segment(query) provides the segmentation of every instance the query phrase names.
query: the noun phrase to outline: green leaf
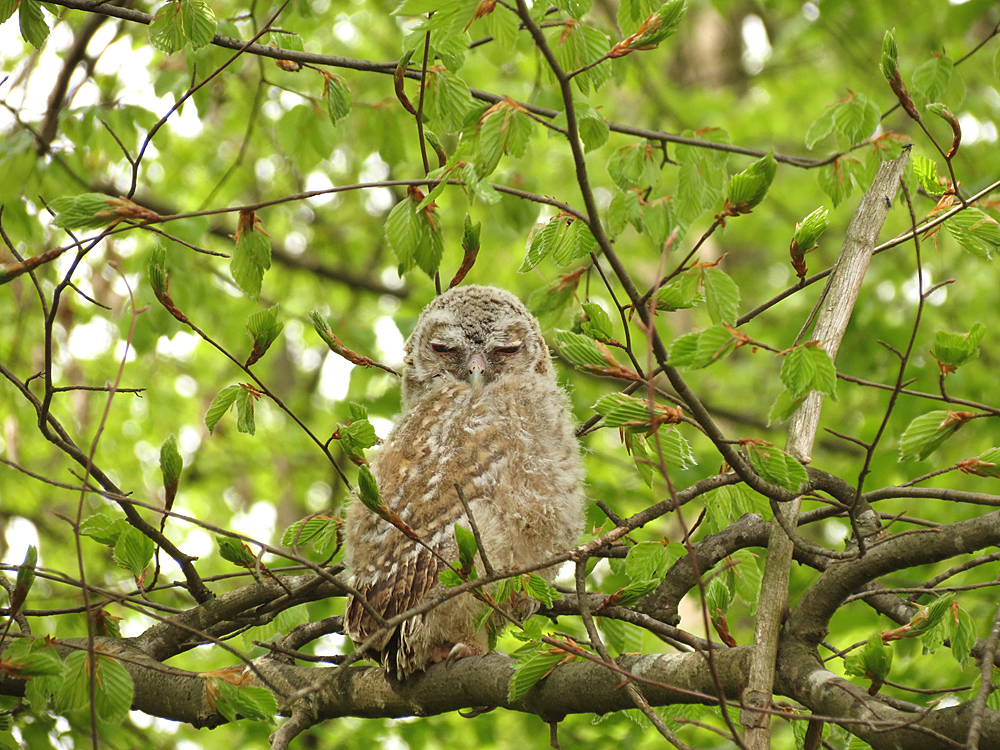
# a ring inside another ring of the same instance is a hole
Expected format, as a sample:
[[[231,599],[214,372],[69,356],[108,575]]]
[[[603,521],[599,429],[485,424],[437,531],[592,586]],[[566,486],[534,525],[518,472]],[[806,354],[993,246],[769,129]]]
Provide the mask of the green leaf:
[[[953,238],[965,249],[982,259],[990,259],[994,253],[1000,252],[1000,224],[979,208],[969,207],[949,218],[945,224]]]
[[[332,123],[335,123],[349,114],[352,106],[352,98],[349,90],[343,80],[337,76],[329,75],[325,80],[324,98],[327,110]]]
[[[835,367],[827,352],[815,342],[809,342],[794,348],[785,355],[781,371],[781,378],[787,389],[792,400],[798,400],[813,390],[828,395],[834,396],[836,387],[836,372]]]
[[[241,387],[236,397],[235,402],[237,410],[237,430],[241,433],[255,435],[254,399],[253,394],[248,388]]]
[[[258,361],[267,351],[284,327],[284,323],[278,322],[277,318],[278,312],[278,304],[267,309],[259,311],[250,315],[247,322],[247,330],[253,342],[251,355],[248,361],[248,366]]]
[[[18,0],[0,0],[0,24],[9,19],[18,8],[19,4]]]
[[[845,148],[861,142],[870,137],[878,126],[881,117],[881,113],[877,105],[859,93],[854,93],[834,107],[833,121],[834,131],[837,135],[839,144]]]
[[[544,224],[535,226],[529,236],[529,248],[521,265],[518,269],[518,273],[524,273],[532,269],[554,249],[561,230],[566,225],[563,217],[555,217]]]
[[[848,157],[838,157],[833,163],[822,167],[818,171],[818,180],[821,188],[831,199],[835,208],[850,196],[857,181],[858,176],[863,169],[863,165],[855,159]]]
[[[97,193],[86,193],[80,195],[57,198],[49,202],[49,207],[56,215],[52,222],[55,226],[70,230],[99,228],[103,227],[113,220],[117,215],[112,207],[108,196]],[[26,7],[23,2],[21,8]]]
[[[89,672],[87,668],[89,660],[89,654],[85,651],[74,651],[67,656],[64,663],[63,677],[54,694],[54,707],[56,711],[63,714],[86,709],[89,705]]]
[[[676,428],[668,430],[658,438],[664,463],[680,470],[686,470],[697,464],[690,445],[681,433]]]
[[[188,42],[185,34],[181,6],[184,0],[173,0],[160,7],[149,26],[149,39],[153,47],[169,55],[181,49]]]
[[[625,192],[631,188],[654,188],[659,184],[661,177],[659,154],[651,143],[638,143],[620,147],[613,152],[607,163],[607,171],[620,189]]]
[[[224,415],[232,406],[240,392],[243,390],[240,385],[232,385],[221,390],[213,400],[206,414],[205,421],[207,427],[211,433]]]
[[[643,25],[641,33],[628,45],[632,49],[638,49],[655,46],[664,41],[675,33],[686,11],[686,5],[685,0],[671,0],[660,6],[659,10],[649,16]]]
[[[94,704],[98,718],[113,725],[120,725],[129,714],[133,698],[134,688],[130,675],[119,661],[109,656],[97,655],[94,674],[95,686]]]
[[[604,417],[604,426],[612,428],[627,426],[642,426],[649,425],[655,414],[655,403],[651,410],[649,401],[619,393],[612,393],[601,398],[593,405],[593,409]]]
[[[757,443],[749,443],[747,447],[747,455],[754,470],[767,482],[783,487],[792,492],[797,492],[802,484],[807,481],[807,475],[805,469],[795,458],[772,445]]]
[[[931,196],[937,196],[941,195],[945,192],[945,188],[939,180],[936,163],[931,159],[918,154],[913,157],[913,170],[921,187]]]
[[[731,577],[724,575],[718,575],[711,579],[706,587],[705,596],[705,602],[707,606],[710,617],[715,619],[719,613],[725,616],[734,598],[733,590],[727,584]]]
[[[574,71],[597,61],[608,51],[610,45],[607,35],[590,25],[570,20],[564,25],[556,28],[549,38],[549,43],[560,66],[567,71]],[[581,93],[588,95],[591,90],[600,88],[611,76],[611,66],[607,61],[573,77],[574,82]]]
[[[425,115],[439,126],[438,133],[453,132],[460,129],[473,105],[469,89],[464,81],[449,70],[435,69],[428,71],[427,84],[425,99]]]
[[[122,533],[129,525],[126,519],[122,516],[113,518],[103,513],[97,513],[83,520],[80,526],[80,533],[108,546],[114,546]]]
[[[735,564],[732,570],[735,593],[754,610],[759,599],[762,582],[763,572],[759,566],[756,557],[747,550],[738,550],[730,557]]]
[[[113,558],[116,564],[132,573],[136,579],[140,579],[152,559],[155,548],[154,542],[136,528],[129,526],[119,535],[113,550]]]
[[[642,629],[625,621],[611,619],[606,617],[602,617],[597,620],[606,644],[613,653],[618,655],[642,653]]]
[[[401,269],[405,272],[414,266],[416,249],[420,240],[420,227],[418,223],[412,200],[408,196],[404,198],[394,206],[388,215],[385,226],[385,236],[396,257]]]
[[[467,582],[456,572],[456,571],[450,568],[445,568],[439,572],[438,577],[440,583],[447,588],[453,588]]]
[[[660,580],[653,579],[649,580],[632,582],[615,593],[616,601],[616,605],[624,607],[630,607],[646,596],[654,591],[660,585]]]
[[[180,7],[180,12],[184,34],[191,43],[192,49],[200,49],[213,41],[217,25],[216,17],[209,5],[201,0],[182,0]]]
[[[805,394],[794,398],[786,387],[779,395],[775,401],[769,413],[768,422],[769,426],[776,423],[785,421],[792,416],[806,398]]]
[[[977,640],[977,632],[974,620],[964,608],[959,607],[957,613],[958,622],[954,624],[950,640],[952,653],[955,659],[961,664],[968,658]]]
[[[241,433],[255,435],[254,397],[253,394],[248,388],[241,387],[236,396],[235,402],[237,410],[237,430]]]
[[[496,169],[502,156],[506,154],[514,158],[523,157],[532,129],[532,122],[519,105],[505,100],[490,108],[481,119],[479,125],[477,147],[475,152],[476,166],[476,174],[481,178],[485,178]]]
[[[151,287],[158,296],[166,293],[167,289],[167,275],[165,261],[165,248],[161,245],[157,245],[151,253],[147,271],[149,282]]]
[[[443,255],[443,239],[439,223],[433,205],[417,211],[417,206],[422,202],[423,195],[419,190],[411,189],[410,193],[391,210],[385,226],[385,235],[399,262],[400,276],[417,265],[430,276],[434,276]]]
[[[764,199],[776,173],[777,163],[772,152],[750,165],[746,170],[731,177],[726,192],[726,200],[735,210],[741,213],[748,213]]]
[[[459,561],[462,569],[472,565],[478,551],[478,547],[473,532],[457,523],[454,526],[454,533],[459,553]]]
[[[835,110],[832,106],[825,109],[818,119],[812,123],[806,133],[805,142],[807,149],[812,150],[815,145],[830,135],[833,131]]]
[[[610,128],[607,120],[591,107],[581,104],[576,104],[576,111],[579,135],[584,147],[585,153],[598,149],[608,141],[610,134]]]
[[[375,445],[378,441],[374,426],[364,417],[337,428],[343,446],[349,453],[359,456],[363,455],[363,451]]]
[[[994,447],[974,459],[970,459],[963,462],[959,467],[963,472],[979,476],[995,478],[1000,478],[1000,448]]]
[[[812,212],[799,223],[797,223],[793,239],[802,253],[806,253],[816,247],[819,238],[825,231],[828,225],[828,210],[822,206]]]
[[[690,308],[695,306],[703,300],[699,287],[703,278],[698,269],[694,268],[680,274],[657,291],[657,309],[671,311]],[[717,296],[716,301],[720,301]]]
[[[271,267],[271,247],[269,238],[254,225],[255,221],[245,221],[241,213],[240,225],[242,230],[238,234],[230,262],[230,271],[235,282],[246,294],[255,299],[260,296],[263,274]]]
[[[891,83],[895,80],[898,69],[898,50],[894,35],[895,29],[891,31],[886,31],[883,37],[881,52],[880,68],[887,81]]]
[[[518,659],[514,667],[514,671],[508,689],[508,701],[515,701],[527,694],[544,676],[561,662],[565,655],[560,653],[551,653],[547,651],[534,651]]]
[[[936,410],[915,418],[903,433],[900,443],[900,461],[914,459],[921,461],[925,459],[939,447],[943,442],[957,431],[969,419],[969,413]]]
[[[403,16],[414,16],[437,12],[455,0],[404,0],[396,9],[392,11],[392,15]]]
[[[220,556],[225,560],[241,567],[252,569],[256,568],[257,562],[256,557],[246,543],[239,539],[234,537],[220,534],[216,536],[216,540],[219,547]]]
[[[739,288],[731,277],[723,271],[714,267],[703,269],[703,279],[706,303],[707,308],[713,323],[735,323],[737,315],[740,296]]]
[[[176,439],[174,435],[170,435],[164,442],[160,451],[160,465],[164,486],[172,485],[177,482],[181,471],[183,467],[183,461],[178,451]]]
[[[844,663],[846,674],[865,678],[881,685],[889,674],[892,662],[892,648],[882,643],[881,635],[877,632],[870,636],[865,645],[847,656]]]
[[[722,324],[713,326],[698,334],[697,343],[694,356],[689,366],[693,369],[700,369],[708,366],[720,360],[730,353],[735,346],[736,340],[732,333]]]
[[[597,243],[590,230],[584,222],[577,219],[569,219],[562,225],[566,228],[560,234],[552,252],[553,261],[564,267],[579,259],[586,257],[597,248]]]
[[[650,454],[646,447],[646,443],[644,439],[640,434],[626,430],[624,433],[625,442],[628,452],[632,455],[635,465],[640,477],[648,487],[652,487],[653,469]]]
[[[333,547],[339,546],[341,542],[341,530],[344,524],[340,519],[327,516],[316,516],[311,518],[300,520],[290,525],[284,532],[281,539],[281,545],[288,547],[298,547],[313,546],[317,553],[324,556],[330,553]]]
[[[633,189],[625,192],[616,192],[609,205],[608,214],[608,221],[611,234],[616,236],[622,233],[628,223],[632,224],[638,232],[643,231],[643,209],[640,203],[639,193]]]
[[[513,13],[497,11],[489,13],[486,19],[488,31],[493,38],[495,43],[506,56],[513,52],[517,39],[519,25],[517,16]]]
[[[523,589],[526,594],[539,601],[547,608],[551,608],[554,601],[563,599],[562,595],[551,586],[543,578],[531,572],[523,582]]]
[[[912,75],[913,88],[931,102],[937,102],[943,100],[943,95],[951,80],[954,64],[950,58],[943,54],[934,56],[914,69]]]
[[[365,506],[374,512],[381,513],[383,509],[379,491],[375,478],[367,466],[362,465],[359,469],[358,478],[358,497]]]
[[[4,673],[12,677],[25,678],[44,676],[60,675],[63,670],[63,663],[58,654],[54,644],[48,644],[44,638],[25,637],[14,639],[2,654]]]
[[[558,330],[556,334],[556,343],[561,353],[572,363],[580,366],[593,365],[599,367],[606,367],[610,364],[604,359],[594,340],[586,336],[568,331]]]
[[[22,37],[34,47],[39,50],[49,34],[49,29],[44,19],[41,8],[41,3],[36,0],[21,0],[19,11],[19,20]]]
[[[701,333],[693,332],[684,335],[676,339],[671,345],[669,360],[670,365],[676,367],[688,367],[692,365],[697,354],[698,341]]]
[[[610,340],[613,336],[613,328],[611,320],[607,312],[599,305],[595,303],[582,303],[583,312],[587,315],[587,321],[582,323],[581,328],[585,333],[596,339],[605,340]]]
[[[304,43],[302,37],[295,33],[286,32],[282,33],[271,31],[270,36],[271,44],[279,49],[300,52],[304,51]]]
[[[530,296],[527,303],[528,309],[535,315],[540,317],[549,314],[557,314],[564,310],[574,300],[575,284],[557,284],[552,287],[542,287],[534,291]]]
[[[276,701],[272,693],[268,689],[250,686],[237,687],[223,680],[216,678],[212,681],[216,697],[215,708],[230,722],[240,719],[248,719],[253,721],[272,722],[278,710]]]
[[[665,545],[659,542],[640,542],[630,548],[626,559],[625,572],[632,581],[662,580],[672,565],[687,553],[682,543],[674,542]]]
[[[975,323],[969,332],[963,334],[941,331],[937,332],[932,354],[942,364],[954,369],[975,359],[979,356],[979,347],[987,329],[981,323]]]

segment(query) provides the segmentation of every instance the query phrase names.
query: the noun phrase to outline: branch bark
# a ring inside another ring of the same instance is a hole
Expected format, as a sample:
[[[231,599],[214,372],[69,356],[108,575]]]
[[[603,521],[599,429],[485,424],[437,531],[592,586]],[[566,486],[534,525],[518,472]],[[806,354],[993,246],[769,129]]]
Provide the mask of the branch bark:
[[[821,298],[821,306],[813,336],[835,360],[865,274],[909,156],[907,149],[894,161],[881,164],[873,183],[862,199],[848,228],[843,246],[835,268]],[[755,632],[755,648],[749,681],[743,697],[746,709],[764,709],[770,706],[780,625],[788,606],[789,575],[794,544],[779,524],[773,524],[769,542]],[[823,402],[822,393],[811,392],[792,417],[786,450],[803,463],[809,463]],[[744,740],[748,750],[767,750],[770,744],[770,728],[769,713],[744,709],[740,720],[746,726]],[[796,498],[788,502],[779,502],[779,511],[796,526],[801,500]],[[878,522],[870,511],[859,520]]]

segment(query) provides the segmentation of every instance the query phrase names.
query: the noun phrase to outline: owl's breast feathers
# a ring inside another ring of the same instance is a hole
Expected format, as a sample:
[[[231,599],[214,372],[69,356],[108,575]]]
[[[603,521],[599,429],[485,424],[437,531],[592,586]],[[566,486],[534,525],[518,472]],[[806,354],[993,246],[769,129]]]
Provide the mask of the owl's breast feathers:
[[[582,529],[582,469],[564,394],[549,375],[529,374],[515,380],[502,377],[481,387],[453,381],[426,393],[412,403],[379,450],[372,466],[383,502],[400,516],[440,558],[355,502],[350,518],[351,556],[357,590],[382,617],[388,620],[420,603],[438,585],[438,573],[458,556],[453,527],[455,523],[470,527],[455,485],[461,488],[479,527],[487,556],[496,569],[538,562],[575,544]],[[360,644],[378,630],[374,620],[353,597],[348,603],[344,626],[353,641]],[[406,643],[398,628],[378,640],[372,649],[389,669]],[[411,620],[404,632],[418,626]],[[418,657],[415,669],[425,668]]]

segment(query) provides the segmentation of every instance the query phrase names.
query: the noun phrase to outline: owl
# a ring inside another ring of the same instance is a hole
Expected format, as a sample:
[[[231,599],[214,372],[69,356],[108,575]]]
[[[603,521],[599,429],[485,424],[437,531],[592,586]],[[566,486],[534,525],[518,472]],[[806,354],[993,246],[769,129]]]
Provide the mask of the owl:
[[[583,468],[565,393],[557,384],[539,324],[519,300],[507,291],[492,287],[472,285],[452,288],[426,306],[406,344],[402,385],[404,412],[374,457],[371,466],[383,503],[409,525],[427,546],[418,543],[355,500],[348,514],[348,566],[353,570],[355,590],[387,620],[445,591],[438,574],[459,557],[454,524],[472,530],[457,489],[469,504],[487,558],[496,570],[538,563],[577,544],[583,525]],[[487,618],[486,605],[466,592],[377,636],[367,653],[381,662],[387,674],[400,680],[438,661],[487,653],[489,632],[502,628],[504,618],[495,612]],[[371,616],[353,596],[347,603],[344,628],[355,644],[360,645],[380,630]],[[523,599],[500,605],[511,617],[524,618],[538,605]],[[552,567],[535,572],[550,581],[557,571]],[[484,570],[479,556],[476,569]]]

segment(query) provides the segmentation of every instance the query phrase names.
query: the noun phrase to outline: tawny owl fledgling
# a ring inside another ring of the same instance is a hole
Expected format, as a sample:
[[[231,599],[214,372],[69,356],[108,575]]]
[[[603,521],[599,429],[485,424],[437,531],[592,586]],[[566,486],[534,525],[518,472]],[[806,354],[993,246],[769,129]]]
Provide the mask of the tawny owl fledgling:
[[[556,383],[548,351],[537,321],[512,294],[494,287],[464,286],[445,291],[424,309],[407,343],[403,381],[404,413],[377,453],[371,466],[384,502],[447,562],[459,559],[453,525],[471,528],[455,487],[460,486],[479,529],[487,558],[497,570],[539,562],[578,543],[583,524],[582,466],[565,395]],[[348,521],[348,563],[354,573],[354,586],[386,620],[445,590],[438,581],[443,562],[355,500]],[[476,621],[485,605],[464,593],[384,634],[368,652],[383,663],[387,673],[401,679],[447,657],[487,653],[487,627],[476,630]],[[345,617],[346,632],[359,645],[379,629],[357,599],[349,599]],[[538,571],[551,580],[556,568]]]

